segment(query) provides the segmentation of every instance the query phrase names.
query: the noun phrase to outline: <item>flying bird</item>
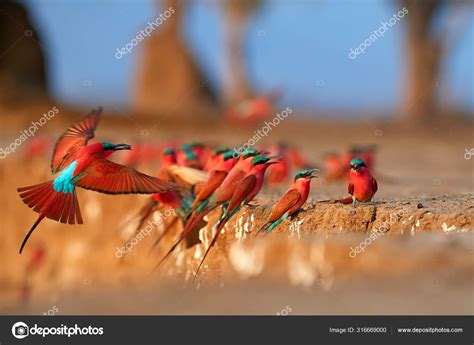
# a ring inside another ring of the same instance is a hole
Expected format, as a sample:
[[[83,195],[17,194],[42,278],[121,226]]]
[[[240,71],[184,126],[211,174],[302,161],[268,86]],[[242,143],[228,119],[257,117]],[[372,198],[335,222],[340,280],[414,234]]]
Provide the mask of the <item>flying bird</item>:
[[[286,192],[274,205],[264,225],[258,230],[257,234],[265,231],[268,233],[278,226],[284,220],[297,214],[308,198],[310,190],[310,183],[311,179],[320,177],[312,174],[318,169],[307,169],[305,170],[301,170],[296,173],[293,183]]]
[[[76,193],[76,187],[87,189],[107,194],[152,194],[165,192],[181,188],[175,184],[144,174],[126,166],[105,159],[118,150],[130,150],[131,146],[127,144],[115,144],[104,142],[88,143],[94,136],[94,132],[98,124],[102,108],[99,107],[67,129],[59,139],[54,149],[51,167],[53,175],[58,174],[55,179],[39,184],[17,189],[23,202],[40,215],[25,237],[19,251],[21,253],[29,238],[35,229],[45,217],[62,223],[73,224],[82,224],[83,222]]]

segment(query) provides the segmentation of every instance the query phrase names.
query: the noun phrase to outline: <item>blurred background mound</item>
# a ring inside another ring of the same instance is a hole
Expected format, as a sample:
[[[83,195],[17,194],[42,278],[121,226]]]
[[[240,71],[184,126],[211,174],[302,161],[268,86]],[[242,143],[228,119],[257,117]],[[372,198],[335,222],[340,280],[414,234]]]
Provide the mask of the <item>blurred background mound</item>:
[[[39,33],[29,14],[29,9],[22,4],[15,1],[5,0],[0,3],[0,102],[10,103],[21,102],[48,96],[47,64],[44,55],[42,38]]]

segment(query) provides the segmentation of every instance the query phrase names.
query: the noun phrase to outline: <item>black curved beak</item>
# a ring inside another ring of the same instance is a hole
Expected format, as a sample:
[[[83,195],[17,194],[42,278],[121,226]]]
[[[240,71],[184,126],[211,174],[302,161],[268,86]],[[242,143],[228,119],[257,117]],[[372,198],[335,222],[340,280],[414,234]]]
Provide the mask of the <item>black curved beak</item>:
[[[319,178],[319,176],[315,174],[314,175],[312,174],[316,172],[321,170],[317,169],[311,169],[311,173],[309,177],[311,179],[315,178]]]
[[[113,149],[114,151],[121,150],[131,150],[131,145],[127,144],[119,144],[115,145]]]

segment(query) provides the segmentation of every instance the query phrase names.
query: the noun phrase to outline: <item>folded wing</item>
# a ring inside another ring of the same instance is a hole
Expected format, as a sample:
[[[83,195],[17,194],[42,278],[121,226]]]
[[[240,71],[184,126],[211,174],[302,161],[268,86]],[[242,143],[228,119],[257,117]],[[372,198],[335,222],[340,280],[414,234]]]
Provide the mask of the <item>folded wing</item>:
[[[244,200],[250,193],[254,189],[257,179],[255,175],[249,175],[242,180],[236,188],[229,203],[229,207],[228,208],[229,214],[233,212]],[[247,203],[252,200],[246,200]]]
[[[281,217],[295,205],[296,205],[298,201],[301,196],[300,192],[296,189],[291,189],[285,193],[272,208],[271,212],[268,218],[267,222],[273,222],[277,220]]]

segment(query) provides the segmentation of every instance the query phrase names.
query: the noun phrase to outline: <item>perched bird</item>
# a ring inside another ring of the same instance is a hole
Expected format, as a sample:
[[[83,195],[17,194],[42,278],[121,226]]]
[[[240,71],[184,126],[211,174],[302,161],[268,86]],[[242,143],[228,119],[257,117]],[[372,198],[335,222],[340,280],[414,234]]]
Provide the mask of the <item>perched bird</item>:
[[[209,156],[204,166],[203,170],[206,171],[210,171],[215,168],[215,166],[221,162],[223,158],[223,154],[228,151],[230,150],[230,148],[226,146],[221,146],[217,148],[216,148]]]
[[[268,233],[278,226],[280,223],[288,218],[296,215],[304,204],[309,196],[311,179],[320,177],[312,174],[318,169],[308,169],[306,170],[301,170],[296,173],[293,183],[286,192],[274,205],[264,225],[258,230],[257,234],[265,231]]]
[[[348,186],[348,193],[352,196],[336,201],[343,203],[349,203],[352,201],[354,207],[361,203],[373,202],[373,198],[378,189],[377,182],[372,176],[369,171],[368,167],[362,159],[357,157],[351,160],[350,165],[350,182]]]
[[[228,174],[237,163],[237,159],[233,155],[233,151],[228,151],[221,154],[222,160],[218,161],[213,169],[209,172],[209,176],[207,180],[203,184],[199,186],[199,192],[196,194],[196,198],[191,206],[191,211],[194,211],[195,208],[211,196],[222,183]]]
[[[155,210],[158,205],[162,205],[166,207],[170,207],[174,209],[178,209],[182,201],[180,194],[175,190],[171,190],[166,192],[152,194],[149,200],[140,210],[138,214],[138,222],[134,233],[137,234],[140,230],[147,219]],[[162,180],[172,182],[168,173],[167,169],[171,166],[176,164],[176,151],[172,148],[167,147],[162,151],[161,164],[157,177]]]
[[[216,190],[213,201],[216,205],[226,201],[230,200],[235,189],[252,167],[252,157],[256,157],[261,152],[255,149],[248,149],[240,155],[239,159],[233,168],[231,169],[222,183]]]
[[[231,198],[236,188],[250,170],[252,166],[252,161],[251,157],[255,157],[259,151],[252,149],[248,149],[240,156],[237,162],[211,196],[204,200],[198,205],[194,205],[194,209],[188,216],[182,232],[178,239],[174,243],[165,255],[156,266],[155,269],[159,267],[171,254],[174,251],[181,241],[191,234],[194,230],[203,226],[203,220],[206,215],[215,208],[229,201]]]
[[[270,166],[279,162],[274,161],[270,161],[271,158],[260,155],[252,158],[252,168],[238,185],[232,195],[229,201],[225,204],[223,213],[217,225],[214,236],[201,261],[194,276],[194,280],[196,278],[210,250],[215,244],[222,229],[229,220],[239,211],[241,207],[253,200],[263,187],[265,171]]]
[[[249,99],[245,99],[233,106],[228,110],[226,116],[229,121],[233,123],[237,123],[245,125],[252,125],[256,122],[261,120],[267,117],[271,114],[273,106],[272,101],[269,97],[263,96],[257,96]]]
[[[176,164],[176,153],[174,149],[168,147],[163,150],[160,169],[157,176],[161,180],[173,182],[170,177],[168,171],[169,167]],[[175,208],[179,206],[180,201],[180,197],[177,191],[172,190],[167,192],[154,194],[150,197],[157,202]]]
[[[76,193],[76,187],[92,190],[108,194],[125,194],[136,193],[151,194],[164,192],[177,189],[177,185],[152,177],[125,166],[110,161],[105,159],[117,150],[130,150],[131,146],[127,144],[113,144],[106,142],[87,143],[94,137],[94,132],[100,119],[101,108],[98,108],[66,130],[56,144],[53,155],[51,167],[53,174],[60,173],[54,180],[28,187],[18,188],[19,195],[27,205],[40,215],[25,237],[20,248],[21,253],[31,234],[45,217],[68,224],[82,224],[83,222]]]
[[[284,143],[280,143],[274,147],[268,149],[271,153],[280,156],[278,157],[276,163],[269,168],[267,180],[269,185],[271,186],[284,183],[288,179],[290,172],[290,167],[289,160],[287,154],[287,150],[288,146]]]
[[[192,203],[191,192],[185,193],[181,191],[171,190],[169,191],[152,195],[147,203],[139,210],[137,225],[134,233],[138,234],[146,220],[157,210],[163,211],[167,209],[173,209],[175,213],[162,232],[156,239],[151,248],[152,250],[172,228],[177,221],[184,222],[186,216],[189,212],[190,204]],[[176,153],[174,149],[170,147],[166,147],[161,156],[161,165],[157,177],[163,180],[175,183],[185,187],[185,191],[203,183],[207,180],[208,176],[205,172],[191,168],[176,165]]]
[[[193,142],[189,145],[193,153],[197,156],[199,163],[201,167],[204,167],[211,153],[211,150],[202,143],[200,142]]]
[[[288,147],[286,151],[290,164],[291,162],[292,167],[297,168],[294,170],[298,170],[309,169],[314,165],[310,163],[304,156],[298,148],[294,147]]]
[[[358,157],[362,159],[366,164],[368,168],[372,170],[374,169],[374,165],[376,149],[376,145],[368,145],[364,147],[362,146],[352,145],[349,150],[341,154],[334,153],[330,153],[325,156],[325,178],[328,180],[347,180],[350,169],[350,164],[351,160]]]
[[[325,179],[331,181],[344,179],[345,176],[347,176],[348,168],[348,164],[344,164],[343,162],[345,158],[334,152],[329,152],[324,157],[324,163]]]
[[[192,149],[191,145],[185,144],[183,144],[180,151],[178,152],[177,157],[177,163],[178,165],[192,168],[197,169],[201,169],[202,167],[199,158],[196,154]]]
[[[252,157],[255,157],[260,151],[253,149],[249,149],[242,153],[232,169],[227,174],[222,181],[216,188],[214,193],[193,208],[194,210],[189,216],[184,229],[183,234],[185,236],[192,231],[211,210],[230,200],[235,189],[252,167]]]

